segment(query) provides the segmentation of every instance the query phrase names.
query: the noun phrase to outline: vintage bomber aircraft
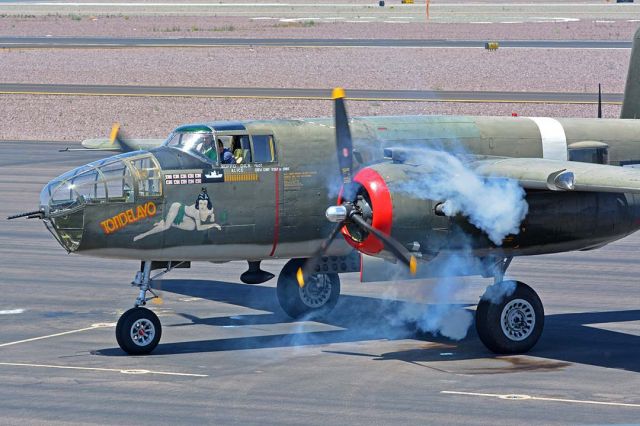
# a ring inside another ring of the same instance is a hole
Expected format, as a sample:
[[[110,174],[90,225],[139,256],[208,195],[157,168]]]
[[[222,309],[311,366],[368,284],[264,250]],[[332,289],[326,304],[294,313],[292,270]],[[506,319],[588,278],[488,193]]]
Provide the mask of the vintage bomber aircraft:
[[[578,119],[416,116],[347,118],[342,90],[335,90],[335,119],[217,122],[177,127],[160,147],[120,154],[74,169],[49,182],[40,193],[40,210],[15,216],[41,218],[56,239],[69,252],[102,257],[142,260],[141,267],[133,283],[140,288],[134,307],[121,315],[115,331],[120,348],[131,354],[151,353],[161,338],[161,325],[155,313],[143,307],[153,297],[152,270],[190,266],[191,261],[247,260],[249,268],[240,278],[245,283],[261,283],[274,276],[260,269],[261,259],[290,258],[278,276],[277,295],[282,309],[292,317],[326,315],[336,303],[340,292],[339,272],[360,271],[364,280],[385,278],[377,273],[398,260],[419,277],[431,275],[438,260],[459,248],[455,232],[464,231],[472,241],[473,252],[479,260],[476,273],[492,277],[499,286],[513,256],[595,249],[640,229],[640,171],[620,166],[640,164],[640,121],[632,119]],[[498,177],[516,180],[526,192],[528,211],[517,235],[510,235],[497,245],[462,215],[446,216],[438,199],[429,200],[399,190],[403,183],[426,176],[432,171],[413,154],[418,148],[436,144],[444,149],[459,144],[467,150],[466,165],[488,179]],[[500,353],[516,353],[530,350],[543,332],[544,310],[538,295],[523,282],[510,282],[514,288],[498,301],[483,296],[476,312],[476,326],[481,340],[490,350]],[[640,30],[636,35],[623,106],[623,118],[640,117]],[[217,139],[228,141],[236,150],[233,164],[223,164],[213,152]],[[333,187],[338,152],[340,195]],[[339,232],[344,238],[333,241]]]

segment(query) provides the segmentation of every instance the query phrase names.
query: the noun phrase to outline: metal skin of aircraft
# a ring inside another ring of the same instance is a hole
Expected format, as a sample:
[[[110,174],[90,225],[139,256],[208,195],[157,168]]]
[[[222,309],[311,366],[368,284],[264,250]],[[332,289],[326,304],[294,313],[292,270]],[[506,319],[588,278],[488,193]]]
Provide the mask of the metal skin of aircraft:
[[[240,277],[244,283],[262,283],[275,276],[259,268],[263,259],[290,259],[278,276],[277,297],[283,310],[293,318],[328,315],[340,296],[339,273],[360,271],[364,281],[433,276],[439,260],[461,248],[460,232],[478,263],[472,273],[494,278],[495,286],[509,284],[510,289],[498,298],[482,297],[476,311],[476,328],[483,344],[496,353],[521,353],[530,350],[540,338],[544,322],[543,304],[533,289],[522,282],[502,280],[512,257],[597,248],[640,230],[640,172],[629,165],[640,164],[640,121],[632,119],[640,116],[640,29],[635,36],[621,119],[605,119],[437,116],[347,117],[343,91],[334,89],[335,115],[333,119],[282,120],[202,123],[177,127],[161,146],[144,151],[126,152],[74,169],[49,182],[41,192],[38,211],[13,216],[39,218],[68,252],[101,257],[142,260],[134,281],[140,290],[134,306],[120,317],[115,332],[120,347],[129,354],[147,354],[155,348],[162,334],[159,318],[144,305],[154,297],[152,270],[191,266],[189,262],[247,260],[250,268]],[[401,190],[404,184],[425,180],[435,171],[421,156],[426,147],[452,151],[482,180],[500,179],[515,182],[523,189],[529,210],[517,229],[496,243],[463,214],[449,214],[443,206],[447,199],[434,199]],[[399,276],[393,265],[402,265],[403,271]]]

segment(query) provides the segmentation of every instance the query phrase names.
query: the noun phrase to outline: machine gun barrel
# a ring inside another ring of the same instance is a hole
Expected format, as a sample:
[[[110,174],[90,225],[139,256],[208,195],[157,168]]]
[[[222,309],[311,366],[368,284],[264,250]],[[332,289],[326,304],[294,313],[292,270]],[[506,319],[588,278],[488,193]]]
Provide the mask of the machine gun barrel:
[[[22,217],[27,217],[28,219],[37,218],[43,219],[42,218],[44,217],[44,212],[40,210],[36,210],[38,211],[34,211],[23,213],[18,214],[7,217],[7,220],[10,220]]]

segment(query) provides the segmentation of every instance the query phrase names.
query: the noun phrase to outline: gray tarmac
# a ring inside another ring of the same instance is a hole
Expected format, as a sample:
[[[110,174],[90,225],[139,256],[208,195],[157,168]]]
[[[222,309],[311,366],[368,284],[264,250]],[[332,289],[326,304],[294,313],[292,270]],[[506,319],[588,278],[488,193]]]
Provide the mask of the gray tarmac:
[[[69,84],[32,84],[0,83],[0,94],[54,95],[113,96],[154,96],[234,98],[277,99],[331,99],[331,89],[241,87],[193,87],[126,85],[91,85]],[[353,101],[425,101],[448,102],[555,103],[597,103],[597,93],[561,92],[532,92],[480,91],[407,90],[375,90],[349,89],[347,93],[349,99]],[[602,93],[603,103],[622,103],[623,93]]]
[[[74,37],[18,37],[6,36],[0,38],[0,48],[109,48],[140,47],[259,47],[366,47],[411,48],[485,48],[485,43],[489,40],[456,40],[434,39],[352,39],[282,38],[192,38],[180,37],[166,38]],[[538,48],[571,49],[629,49],[633,46],[631,41],[610,40],[490,40],[498,42],[501,48]]]
[[[529,355],[500,357],[488,353],[472,330],[462,342],[413,333],[410,326],[389,323],[394,313],[411,303],[430,304],[423,288],[433,286],[433,281],[361,284],[356,273],[342,276],[343,294],[332,316],[324,322],[296,322],[286,318],[277,305],[273,282],[255,286],[239,284],[238,275],[246,268],[242,263],[194,264],[191,270],[174,271],[159,282],[165,303],[153,307],[164,324],[162,341],[152,356],[126,357],[115,342],[113,326],[119,314],[132,305],[137,292],[129,284],[139,263],[88,258],[65,254],[38,220],[3,220],[8,215],[37,208],[39,191],[48,180],[75,166],[97,159],[104,153],[87,152],[59,153],[68,143],[0,142],[0,380],[0,410],[3,424],[63,423],[138,424],[487,424],[592,424],[637,423],[640,413],[640,289],[638,285],[640,236],[633,236],[595,251],[516,259],[508,274],[535,287],[546,306],[546,328],[540,341]],[[472,307],[489,281],[467,278],[452,302]],[[277,273],[284,262],[276,259],[264,263],[266,269]]]

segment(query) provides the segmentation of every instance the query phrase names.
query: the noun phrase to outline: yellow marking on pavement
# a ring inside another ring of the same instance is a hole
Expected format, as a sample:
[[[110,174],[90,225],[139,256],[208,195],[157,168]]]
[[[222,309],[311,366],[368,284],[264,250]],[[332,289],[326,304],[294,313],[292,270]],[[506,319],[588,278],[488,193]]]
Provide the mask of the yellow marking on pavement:
[[[172,98],[179,97],[191,98],[238,99],[247,99],[270,100],[274,99],[285,100],[333,100],[329,97],[317,96],[297,96],[275,95],[209,95],[187,94],[144,94],[122,93],[103,93],[81,92],[49,92],[27,91],[0,91],[0,95],[41,95],[64,96],[99,96],[122,97],[155,97],[153,98],[166,97]],[[585,105],[597,104],[597,101],[573,101],[551,100],[533,100],[499,99],[435,99],[397,98],[355,97],[349,97],[348,101],[389,102],[424,102],[431,103],[435,102],[458,103],[512,103],[535,104],[562,104]],[[622,105],[622,101],[603,101],[602,105]]]
[[[85,331],[94,330],[100,328],[114,327],[116,323],[96,323],[98,324],[93,324],[89,327],[78,329],[37,337],[26,339],[0,344],[0,347],[12,346],[13,345],[30,342],[51,338],[71,334],[77,333]]]
[[[525,400],[544,401],[551,402],[574,403],[580,404],[603,405],[625,407],[640,408],[640,404],[636,404],[615,402],[595,401],[587,400],[565,399],[561,398],[541,397],[527,395],[513,394],[501,394],[477,393],[471,392],[449,391],[441,391],[442,394],[488,397],[506,400],[522,401]]]
[[[147,370],[143,369],[115,369],[109,368],[89,367],[67,366],[42,364],[20,363],[0,362],[0,366],[8,366],[29,367],[40,368],[63,369],[89,371],[114,372],[124,374],[148,374],[163,375],[176,376],[199,377],[210,377],[205,374],[183,373]]]
[[[260,44],[250,45],[237,43],[239,44],[158,44],[148,45],[144,44],[128,45],[107,45],[97,44],[54,46],[47,45],[33,46],[6,45],[0,46],[0,51],[5,50],[27,50],[50,49],[65,49],[69,50],[74,49],[110,49],[153,48],[240,48],[246,47],[259,48],[290,48],[323,49],[337,48],[344,49],[352,48],[365,49],[485,49],[484,46],[408,46],[386,45],[352,45],[348,44],[340,45],[313,45],[291,44]],[[543,46],[505,46],[500,49],[569,50],[631,50],[631,46],[627,47],[565,47]]]

